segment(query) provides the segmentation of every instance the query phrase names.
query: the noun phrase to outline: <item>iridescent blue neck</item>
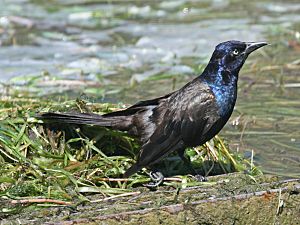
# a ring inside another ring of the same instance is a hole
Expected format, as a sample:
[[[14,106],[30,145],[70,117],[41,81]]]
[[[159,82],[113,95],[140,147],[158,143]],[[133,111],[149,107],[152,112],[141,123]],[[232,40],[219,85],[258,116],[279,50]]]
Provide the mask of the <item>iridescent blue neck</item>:
[[[202,75],[200,77],[210,88],[213,93],[214,94],[219,111],[220,116],[224,117],[226,116],[230,116],[234,107],[236,101],[237,93],[237,88],[238,72],[231,72],[227,70],[220,64],[209,63]]]

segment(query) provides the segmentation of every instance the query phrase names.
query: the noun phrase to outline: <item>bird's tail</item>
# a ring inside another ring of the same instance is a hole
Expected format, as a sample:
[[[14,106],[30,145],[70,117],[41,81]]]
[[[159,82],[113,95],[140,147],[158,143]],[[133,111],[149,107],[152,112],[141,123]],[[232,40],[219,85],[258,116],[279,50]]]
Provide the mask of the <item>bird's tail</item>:
[[[126,121],[130,118],[118,117],[104,117],[100,115],[96,114],[80,113],[57,113],[47,112],[49,113],[44,113],[37,115],[36,114],[36,118],[40,119],[47,123],[68,124],[89,125],[93,125],[105,127],[118,129],[121,130],[125,130],[127,122]]]
[[[56,129],[58,125],[60,127],[66,128],[68,124],[81,125],[94,125],[118,130],[123,131],[128,131],[130,128],[132,121],[131,122],[132,117],[129,115],[124,116],[119,112],[107,114],[103,116],[97,114],[79,113],[55,113],[50,112],[46,113],[43,113],[35,116],[39,119],[43,120],[46,124],[50,123],[55,125]],[[142,167],[136,164],[134,164],[125,172],[124,177],[128,177],[140,170]]]

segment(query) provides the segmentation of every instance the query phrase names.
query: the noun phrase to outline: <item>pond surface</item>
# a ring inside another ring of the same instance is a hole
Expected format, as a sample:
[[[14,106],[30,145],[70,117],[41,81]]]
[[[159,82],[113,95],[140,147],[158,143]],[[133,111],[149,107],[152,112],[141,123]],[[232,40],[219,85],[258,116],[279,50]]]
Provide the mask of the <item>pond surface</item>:
[[[102,101],[121,102],[131,104],[141,99],[156,97],[181,86],[203,70],[216,44],[223,41],[233,39],[249,41],[270,41],[272,45],[254,53],[248,60],[240,74],[239,89],[239,96],[235,112],[230,121],[221,133],[231,145],[233,150],[237,150],[249,156],[253,152],[255,161],[265,172],[285,176],[299,176],[300,162],[300,33],[300,1],[252,1],[206,0],[144,1],[60,0],[52,1],[0,0],[0,78],[2,93],[10,94],[11,90],[7,91],[7,87],[12,87],[21,95],[25,93],[42,97],[52,94],[67,94],[72,97],[83,96],[92,101]]]

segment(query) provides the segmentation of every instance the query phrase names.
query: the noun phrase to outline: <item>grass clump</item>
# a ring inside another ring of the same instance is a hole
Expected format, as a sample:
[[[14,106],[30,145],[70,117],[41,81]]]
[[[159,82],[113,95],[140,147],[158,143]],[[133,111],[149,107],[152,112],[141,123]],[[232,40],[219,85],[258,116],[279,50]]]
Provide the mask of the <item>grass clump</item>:
[[[118,109],[115,105],[105,104],[90,104],[81,100],[56,103],[49,101],[42,101],[29,98],[6,98],[0,100],[0,191],[1,201],[7,201],[0,208],[2,212],[10,213],[14,212],[14,206],[10,204],[12,200],[32,199],[26,203],[36,203],[35,199],[53,199],[60,200],[66,203],[87,201],[90,194],[98,193],[103,198],[131,192],[133,187],[140,187],[149,180],[146,168],[128,179],[122,179],[122,175],[134,162],[134,158],[139,149],[139,142],[123,133],[102,128],[87,126],[67,127],[63,124],[63,129],[53,129],[42,124],[34,118],[34,114],[39,111],[73,111],[104,113]],[[226,144],[221,138],[217,137],[212,141],[201,147],[186,150],[186,154],[190,157],[195,167],[205,175],[217,174],[249,170],[254,174],[260,172],[253,166],[240,156],[229,152]],[[175,155],[171,155],[159,165],[164,174],[169,176],[178,175],[165,181],[166,185],[178,187],[178,185],[189,186],[198,184],[188,175],[189,171],[185,171],[179,158]],[[54,204],[46,200],[46,204]]]

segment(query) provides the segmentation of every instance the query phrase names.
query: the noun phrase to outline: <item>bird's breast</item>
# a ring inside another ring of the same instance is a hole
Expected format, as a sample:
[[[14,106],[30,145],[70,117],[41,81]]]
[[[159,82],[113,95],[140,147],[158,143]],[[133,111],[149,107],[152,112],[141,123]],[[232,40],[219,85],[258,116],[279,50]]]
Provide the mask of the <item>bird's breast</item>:
[[[238,91],[235,89],[237,88],[232,85],[226,86],[224,86],[214,85],[210,86],[212,92],[215,98],[218,110],[218,114],[222,117],[225,117],[231,114],[233,110],[236,100],[237,95],[236,91]]]

